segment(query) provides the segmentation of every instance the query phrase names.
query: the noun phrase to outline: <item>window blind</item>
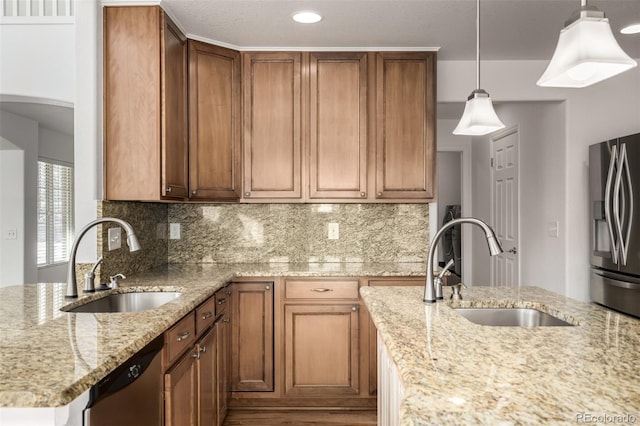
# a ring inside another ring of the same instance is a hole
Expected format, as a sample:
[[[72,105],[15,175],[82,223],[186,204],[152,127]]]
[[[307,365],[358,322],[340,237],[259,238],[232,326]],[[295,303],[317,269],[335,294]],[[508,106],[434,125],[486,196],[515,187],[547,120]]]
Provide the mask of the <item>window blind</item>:
[[[38,166],[37,237],[37,266],[45,266],[51,264],[67,262],[70,247],[73,236],[73,167],[39,160]]]

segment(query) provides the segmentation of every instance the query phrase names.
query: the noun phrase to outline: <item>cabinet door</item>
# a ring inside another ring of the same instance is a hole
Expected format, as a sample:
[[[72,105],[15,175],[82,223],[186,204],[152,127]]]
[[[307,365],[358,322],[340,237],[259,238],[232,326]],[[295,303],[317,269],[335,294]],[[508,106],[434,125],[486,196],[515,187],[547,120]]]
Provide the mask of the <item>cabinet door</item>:
[[[159,33],[161,11],[159,7],[104,7],[104,124],[105,198],[109,200],[158,200],[160,196],[160,110],[160,55],[161,47]]]
[[[310,153],[309,172],[310,198],[366,198],[367,184],[367,53],[311,53],[309,67],[310,89],[310,115],[309,132]]]
[[[386,52],[377,54],[376,86],[376,199],[432,199],[435,195],[435,57],[435,53],[429,52],[397,53]]]
[[[243,53],[244,161],[244,198],[301,199],[301,53],[292,52],[282,53]]]
[[[236,391],[273,391],[274,385],[273,369],[274,363],[273,330],[273,282],[258,282],[254,283],[233,283],[232,305],[231,362],[231,390]]]
[[[359,393],[359,346],[358,303],[353,304],[335,305],[312,304],[308,305],[285,305],[285,394],[290,395],[339,395]]]
[[[162,47],[161,51],[162,105],[162,174],[161,193],[164,198],[187,198],[187,151],[188,147],[187,124],[187,42],[186,38],[164,12],[160,14],[162,22],[161,29]]]
[[[217,425],[222,426],[226,416],[230,394],[230,366],[229,362],[230,358],[230,320],[228,316],[224,315],[215,325],[218,333],[216,354],[217,358],[217,397],[218,421]]]
[[[240,94],[240,57],[238,52],[196,41],[189,40],[189,99],[190,105],[189,128],[190,175],[189,176],[190,199],[227,200],[236,200],[240,198],[241,185]]]
[[[217,360],[218,338],[217,328],[213,327],[204,335],[196,345],[195,350],[197,355],[198,377],[198,426],[212,426],[218,424],[217,389]]]
[[[194,361],[195,352],[189,350],[165,375],[165,425],[170,426],[196,426],[197,418],[197,406],[198,402],[197,393],[197,387],[198,381],[196,364]]]

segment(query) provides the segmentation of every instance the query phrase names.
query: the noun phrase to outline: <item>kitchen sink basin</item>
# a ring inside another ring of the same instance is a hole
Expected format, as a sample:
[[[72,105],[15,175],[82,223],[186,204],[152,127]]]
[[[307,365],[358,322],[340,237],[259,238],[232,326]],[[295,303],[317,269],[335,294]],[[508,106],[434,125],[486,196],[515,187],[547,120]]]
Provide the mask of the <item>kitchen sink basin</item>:
[[[530,308],[454,308],[455,311],[471,322],[482,325],[495,326],[529,327],[550,326],[572,326],[574,325],[544,312]]]
[[[164,292],[154,291],[149,292],[132,292],[113,294],[103,297],[69,309],[62,308],[64,311],[72,313],[107,313],[138,312],[156,308],[161,306],[179,297],[183,293],[172,291]]]

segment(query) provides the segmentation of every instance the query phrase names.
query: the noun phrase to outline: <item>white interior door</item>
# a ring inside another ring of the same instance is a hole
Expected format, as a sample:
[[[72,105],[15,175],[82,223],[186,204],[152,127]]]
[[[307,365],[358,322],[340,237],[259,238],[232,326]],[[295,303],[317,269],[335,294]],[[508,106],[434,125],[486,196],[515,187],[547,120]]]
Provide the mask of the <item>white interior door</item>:
[[[492,150],[492,220],[496,234],[504,252],[497,256],[492,256],[491,285],[497,287],[519,287],[519,166],[519,152],[518,147],[519,141],[518,128],[514,126],[496,134],[491,138]]]

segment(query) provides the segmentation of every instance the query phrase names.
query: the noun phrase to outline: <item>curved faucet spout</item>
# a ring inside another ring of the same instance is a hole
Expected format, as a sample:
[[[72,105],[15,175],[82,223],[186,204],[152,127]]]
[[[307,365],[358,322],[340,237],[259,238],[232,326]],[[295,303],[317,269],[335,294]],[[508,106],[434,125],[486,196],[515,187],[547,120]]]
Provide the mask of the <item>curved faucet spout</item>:
[[[446,230],[453,226],[465,223],[469,223],[481,227],[485,233],[491,257],[497,255],[503,252],[501,247],[492,228],[482,220],[471,217],[466,217],[455,219],[446,223],[436,234],[432,240],[427,258],[426,280],[425,285],[424,302],[433,303],[438,299],[442,298],[442,296],[435,297],[442,292],[436,292],[436,286],[442,286],[441,281],[435,282],[438,279],[434,279],[433,270],[434,257],[436,248],[440,239]]]
[[[127,242],[130,251],[136,251],[142,249],[132,226],[127,222],[118,218],[107,217],[99,218],[85,225],[78,233],[73,243],[69,258],[67,278],[67,285],[66,298],[78,298],[77,287],[76,272],[75,267],[77,250],[80,242],[89,229],[99,224],[109,222],[115,222],[125,229],[127,236]]]

